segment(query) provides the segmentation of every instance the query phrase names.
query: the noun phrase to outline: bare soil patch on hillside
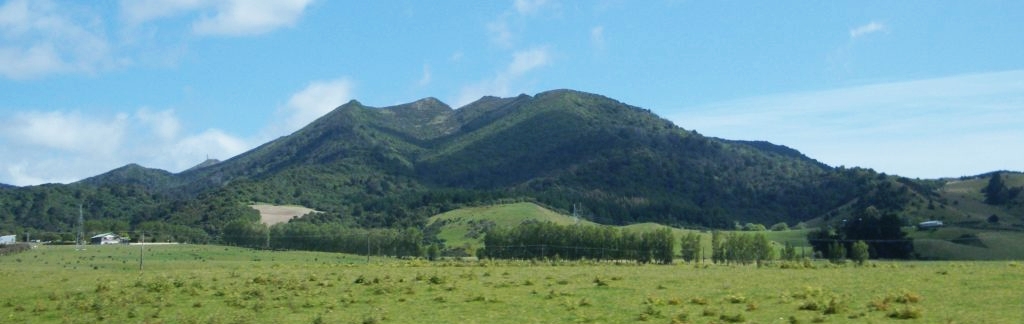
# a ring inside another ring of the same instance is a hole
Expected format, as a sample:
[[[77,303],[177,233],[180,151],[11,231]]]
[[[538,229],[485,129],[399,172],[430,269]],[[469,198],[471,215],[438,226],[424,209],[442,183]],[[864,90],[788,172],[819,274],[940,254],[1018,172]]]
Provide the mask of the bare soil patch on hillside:
[[[301,206],[282,206],[266,204],[254,204],[249,206],[259,212],[261,217],[261,222],[268,225],[273,225],[279,223],[283,223],[295,217],[299,217],[307,214],[311,212],[316,212],[315,210]]]

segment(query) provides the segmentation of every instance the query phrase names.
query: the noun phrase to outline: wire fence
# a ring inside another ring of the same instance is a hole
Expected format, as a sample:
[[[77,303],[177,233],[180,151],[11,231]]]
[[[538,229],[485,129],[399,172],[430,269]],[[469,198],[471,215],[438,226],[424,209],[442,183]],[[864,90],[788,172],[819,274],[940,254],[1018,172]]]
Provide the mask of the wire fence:
[[[66,245],[92,245],[104,242],[95,238],[100,234],[112,233],[117,239],[106,243],[131,244],[177,243],[224,244],[224,236],[210,236],[207,241],[198,242],[178,239],[174,232],[134,230],[103,232],[94,231],[85,233],[80,239],[77,232],[34,232],[17,234],[17,240],[12,244],[0,245],[0,256],[9,254],[24,243]],[[476,256],[474,252],[481,249],[486,249],[522,259],[529,259],[533,256],[550,259],[591,259],[595,260],[608,259],[633,259],[642,252],[638,249],[632,249],[551,244],[530,244],[528,245],[472,246],[464,256]],[[976,236],[963,236],[954,238],[931,238],[915,240],[878,239],[852,240],[809,239],[776,241],[772,243],[777,260],[782,258],[782,249],[787,243],[793,246],[797,259],[814,259],[827,258],[819,251],[815,251],[812,245],[835,242],[843,244],[851,244],[861,240],[870,244],[895,244],[919,241],[946,242],[962,246],[987,248],[985,242]],[[372,237],[368,240],[364,237],[359,251],[332,251],[328,249],[302,249],[321,251],[383,256],[391,254],[389,249],[382,249],[386,244],[378,237]],[[339,238],[332,235],[277,235],[268,237],[268,242],[295,240],[326,240]],[[677,260],[701,262],[711,262],[713,253],[704,240],[697,258],[685,258],[677,251],[675,255]],[[459,249],[464,249],[464,246],[448,246],[441,254]],[[283,249],[269,244],[266,248],[275,249]]]

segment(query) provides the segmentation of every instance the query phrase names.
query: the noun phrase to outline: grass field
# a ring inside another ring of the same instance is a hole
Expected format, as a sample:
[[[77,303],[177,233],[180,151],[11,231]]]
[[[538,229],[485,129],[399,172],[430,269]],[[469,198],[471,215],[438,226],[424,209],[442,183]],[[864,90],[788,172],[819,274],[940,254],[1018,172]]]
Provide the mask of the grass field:
[[[365,257],[329,253],[257,251],[221,246],[171,245],[145,247],[143,273],[138,270],[140,246],[90,246],[83,252],[68,246],[43,246],[24,253],[0,257],[0,272],[4,289],[0,289],[0,315],[4,323],[344,323],[789,323],[1024,323],[1020,283],[1024,281],[1024,266],[1015,262],[884,262],[865,267],[814,263],[815,268],[800,268],[677,264],[668,266],[600,263],[492,262],[429,262],[418,260],[375,259],[368,265]]]

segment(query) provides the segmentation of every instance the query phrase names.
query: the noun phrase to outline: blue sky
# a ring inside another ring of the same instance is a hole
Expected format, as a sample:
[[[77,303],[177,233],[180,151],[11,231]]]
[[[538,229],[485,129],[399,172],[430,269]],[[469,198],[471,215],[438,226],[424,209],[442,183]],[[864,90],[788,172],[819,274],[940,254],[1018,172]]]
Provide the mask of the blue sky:
[[[1024,1],[980,1],[936,3],[928,1],[575,1],[553,0],[480,1],[173,0],[105,1],[7,0],[0,4],[0,183],[23,185],[75,181],[131,163],[178,172],[209,158],[226,159],[297,129],[353,98],[372,106],[388,106],[433,96],[456,108],[484,95],[511,96],[567,87],[600,94],[651,110],[686,129],[721,138],[770,141],[792,147],[827,164],[865,167],[892,174],[923,178],[954,177],[1004,169],[1024,169]]]

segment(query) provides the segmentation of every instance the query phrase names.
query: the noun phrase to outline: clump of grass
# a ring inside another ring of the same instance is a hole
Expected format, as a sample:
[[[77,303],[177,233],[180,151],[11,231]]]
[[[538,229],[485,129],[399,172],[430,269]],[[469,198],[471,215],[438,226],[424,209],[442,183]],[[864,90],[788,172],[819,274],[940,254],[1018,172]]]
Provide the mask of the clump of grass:
[[[680,324],[689,323],[689,314],[684,312],[683,313],[679,313],[672,317],[671,322],[671,324]]]
[[[743,313],[738,313],[733,315],[729,315],[723,314],[719,316],[719,319],[725,322],[730,323],[739,323],[746,322],[746,319]]]
[[[916,293],[907,291],[904,291],[895,297],[895,301],[899,303],[904,304],[917,303],[924,299],[922,296]]]
[[[825,306],[823,313],[826,315],[838,314],[846,311],[847,307],[845,303],[839,298],[833,296]]]
[[[890,318],[899,319],[917,319],[923,317],[923,312],[921,308],[907,305],[899,310],[893,310],[886,315]]]
[[[446,283],[448,281],[443,277],[439,276],[435,274],[430,277],[429,276],[428,283],[438,285]]]
[[[691,298],[690,302],[691,304],[700,305],[708,305],[709,302],[708,301],[706,298],[697,296],[699,297],[695,297]]]
[[[653,318],[661,318],[662,314],[660,310],[656,308],[652,305],[647,305],[638,318],[642,321],[646,321]]]
[[[746,301],[746,297],[742,295],[738,294],[731,294],[726,297],[726,301],[733,304],[738,304],[742,303]]]
[[[720,312],[717,310],[713,308],[709,307],[705,307],[702,312],[702,316],[709,317],[711,317],[718,316]]]
[[[823,309],[824,307],[816,301],[813,300],[809,300],[802,303],[801,304],[798,308],[799,310],[814,311],[818,311]]]
[[[665,302],[661,299],[657,297],[651,296],[647,296],[642,304],[656,306],[661,306],[665,304]]]
[[[603,280],[599,277],[595,277],[593,281],[594,284],[599,287],[603,287],[608,286],[608,282],[604,280]]]
[[[746,311],[748,311],[748,312],[757,310],[759,308],[758,304],[753,302],[749,302],[746,306]]]
[[[798,299],[808,299],[814,297],[821,296],[823,293],[823,289],[819,287],[815,287],[805,286],[802,291],[795,292],[790,294],[791,297]]]

